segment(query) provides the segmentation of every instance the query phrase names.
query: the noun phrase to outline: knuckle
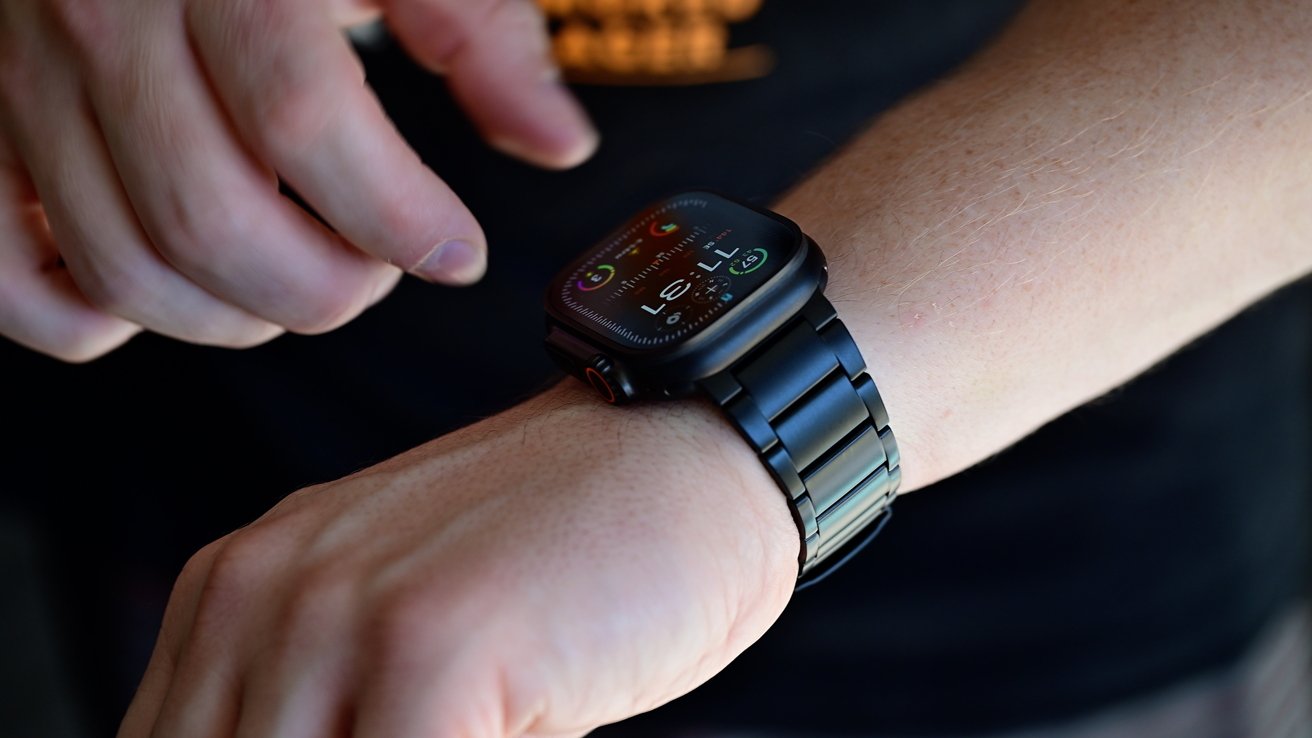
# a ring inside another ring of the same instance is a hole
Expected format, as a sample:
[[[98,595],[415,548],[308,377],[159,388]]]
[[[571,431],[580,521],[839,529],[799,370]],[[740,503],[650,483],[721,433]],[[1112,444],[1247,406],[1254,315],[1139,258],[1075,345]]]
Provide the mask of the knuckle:
[[[311,81],[285,78],[280,81],[272,79],[263,104],[259,106],[255,123],[257,141],[267,155],[276,160],[297,156],[316,141],[337,113],[342,95],[323,95],[320,86]]]
[[[188,197],[180,193],[172,193],[169,205],[155,220],[153,231],[155,246],[168,261],[185,272],[207,274],[218,272],[228,255],[242,251],[234,247],[252,243],[259,231],[251,221],[251,216],[224,196],[214,197]]]
[[[348,322],[362,312],[369,295],[362,289],[362,285],[348,285],[340,283],[324,285],[306,290],[297,302],[295,313],[287,320],[287,329],[300,334],[314,335],[330,331]]]
[[[224,543],[224,539],[220,539],[207,545],[191,556],[184,565],[176,578],[167,603],[159,639],[161,644],[170,644],[172,647],[156,651],[167,655],[175,652],[190,620],[189,605],[198,592],[202,590],[214,556]]]
[[[264,516],[269,520],[281,520],[293,516],[306,509],[306,505],[314,498],[317,492],[330,488],[333,483],[327,483],[303,488],[285,496],[274,504]]]
[[[78,288],[92,306],[105,313],[129,319],[140,317],[143,303],[147,297],[147,287],[129,271],[121,270],[90,269],[78,271],[74,276]]]
[[[150,233],[153,246],[168,262],[184,272],[191,273],[198,268],[208,273],[213,271],[211,261],[205,258],[206,246],[217,241],[214,233],[202,233],[207,229],[193,218],[179,213],[181,216],[165,223],[157,222],[151,224]]]
[[[246,529],[228,537],[221,546],[209,556],[208,567],[204,575],[197,618],[198,626],[203,621],[211,624],[230,622],[234,614],[249,603],[249,595],[259,584],[269,569],[269,562],[273,560],[274,547],[264,541],[263,536],[253,535]]]
[[[247,348],[267,342],[282,332],[279,327],[226,307],[210,304],[184,311],[174,299],[177,295],[164,289],[159,269],[156,265],[138,263],[134,265],[110,264],[78,265],[74,277],[79,290],[91,305],[100,311],[166,333],[180,339],[199,344],[233,348]],[[70,270],[76,265],[70,262]]]
[[[211,285],[250,284],[249,275],[259,264],[274,264],[267,259],[279,252],[257,215],[263,208],[256,203],[247,207],[224,196],[212,198],[174,198],[174,204],[154,220],[152,231],[155,248],[176,268]],[[339,327],[363,310],[368,285],[352,270],[345,275],[329,261],[318,265],[302,263],[303,269],[290,270],[285,265],[278,270],[283,277],[267,274],[268,282],[277,282],[277,289],[262,290],[257,312],[276,326],[258,324],[247,333],[244,329],[235,336],[211,335],[208,342],[234,346],[253,345],[269,340],[283,328],[305,334],[321,333]]]
[[[357,594],[356,580],[336,567],[322,567],[301,576],[294,590],[289,594],[281,618],[281,626],[284,632],[299,633],[321,632],[332,629],[337,623],[341,614],[349,609]]]
[[[295,155],[312,145],[348,98],[340,84],[343,79],[351,79],[357,87],[365,87],[365,71],[355,55],[341,53],[335,46],[315,46],[299,49],[294,57],[287,52],[269,53],[286,45],[280,31],[308,13],[324,12],[313,0],[240,0],[223,6],[224,22],[232,29],[230,36],[231,52],[247,54],[260,60],[261,73],[259,80],[245,89],[245,104],[236,106],[235,112],[243,132],[265,158]],[[191,24],[213,23],[196,16]],[[196,3],[197,13],[211,11],[200,9],[201,3]]]
[[[226,544],[227,536],[207,544],[191,556],[184,565],[177,578],[174,587],[175,591],[189,590],[203,585],[209,573],[213,560]]]

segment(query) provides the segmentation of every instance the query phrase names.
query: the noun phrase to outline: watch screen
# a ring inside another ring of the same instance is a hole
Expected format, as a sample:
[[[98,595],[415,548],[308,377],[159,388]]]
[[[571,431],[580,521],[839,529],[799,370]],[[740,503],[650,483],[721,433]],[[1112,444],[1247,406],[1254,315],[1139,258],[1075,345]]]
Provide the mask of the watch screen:
[[[692,337],[759,288],[787,264],[802,244],[800,234],[780,221],[707,192],[677,196],[653,206],[617,232],[568,272],[558,286],[560,307],[584,325],[622,345],[634,348],[655,348]]]

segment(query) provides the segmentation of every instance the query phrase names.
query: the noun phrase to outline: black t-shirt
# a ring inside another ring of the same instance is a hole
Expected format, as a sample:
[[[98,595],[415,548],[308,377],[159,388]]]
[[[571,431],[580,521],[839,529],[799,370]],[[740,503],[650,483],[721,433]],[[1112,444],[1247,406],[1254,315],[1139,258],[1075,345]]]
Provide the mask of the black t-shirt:
[[[579,88],[606,138],[598,157],[574,172],[543,173],[488,151],[433,77],[418,70],[391,44],[363,52],[370,79],[403,133],[481,218],[493,248],[489,278],[472,289],[448,290],[406,280],[392,297],[347,327],[323,337],[285,337],[258,349],[236,352],[194,347],[146,335],[89,366],[65,366],[5,344],[0,359],[13,396],[6,399],[6,424],[18,440],[0,452],[8,477],[0,503],[35,514],[55,547],[65,630],[93,713],[109,725],[123,708],[144,663],[172,577],[191,550],[254,517],[299,486],[343,475],[515,402],[556,377],[540,347],[542,286],[561,265],[643,204],[671,191],[699,186],[732,192],[765,205],[833,152],[876,113],[962,59],[1011,15],[1014,2],[820,0],[766,0],[758,15],[732,27],[728,46],[767,49],[774,69],[751,80],[696,85],[610,85]],[[1079,713],[1232,661],[1264,622],[1306,588],[1312,404],[1312,292],[1305,283],[1270,298],[1121,390],[1059,419],[993,461],[900,501],[897,519],[864,554],[825,584],[798,597],[777,626],[723,675],[693,695],[625,726],[621,735],[666,734],[667,726],[697,723],[790,726],[807,733],[983,729]]]

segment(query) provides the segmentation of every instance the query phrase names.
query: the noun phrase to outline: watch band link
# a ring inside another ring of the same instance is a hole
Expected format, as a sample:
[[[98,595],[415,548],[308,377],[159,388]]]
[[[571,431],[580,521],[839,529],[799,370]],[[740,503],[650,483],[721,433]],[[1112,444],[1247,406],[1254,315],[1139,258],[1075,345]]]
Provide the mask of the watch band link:
[[[826,573],[819,565],[827,560],[840,563],[845,557],[830,558],[890,510],[901,479],[899,452],[883,402],[856,344],[829,301],[818,292],[796,317],[732,367],[701,383],[756,451],[792,503],[792,510],[804,542],[799,558],[799,579],[813,579]]]

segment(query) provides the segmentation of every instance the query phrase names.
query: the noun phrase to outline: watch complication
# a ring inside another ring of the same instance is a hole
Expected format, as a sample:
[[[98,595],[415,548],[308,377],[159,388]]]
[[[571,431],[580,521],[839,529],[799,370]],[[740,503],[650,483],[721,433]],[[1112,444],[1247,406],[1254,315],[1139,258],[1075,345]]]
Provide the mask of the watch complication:
[[[568,266],[549,285],[546,297],[548,352],[563,369],[591,385],[610,404],[704,394],[716,402],[759,456],[787,497],[800,532],[799,577],[803,584],[814,582],[855,553],[887,522],[900,480],[900,459],[885,407],[856,344],[823,293],[828,271],[821,249],[789,219],[710,192],[688,192],[656,202]]]

